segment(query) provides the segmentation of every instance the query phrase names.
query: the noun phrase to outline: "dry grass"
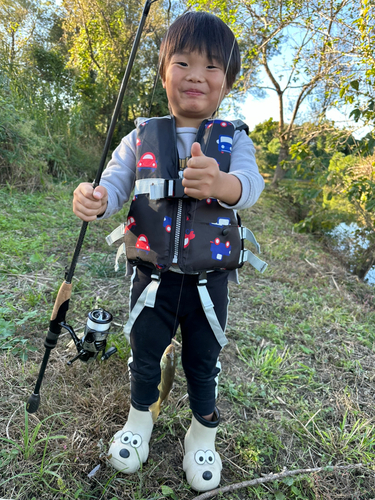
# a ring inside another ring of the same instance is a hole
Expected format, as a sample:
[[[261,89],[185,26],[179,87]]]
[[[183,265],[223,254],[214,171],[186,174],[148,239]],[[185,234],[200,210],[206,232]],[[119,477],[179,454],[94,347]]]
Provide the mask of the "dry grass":
[[[226,499],[348,499],[369,500],[375,497],[375,398],[375,326],[374,290],[350,276],[337,258],[312,236],[294,233],[287,206],[272,193],[266,193],[260,203],[243,215],[244,221],[258,235],[269,268],[263,276],[245,267],[241,270],[241,285],[230,287],[231,301],[227,334],[230,342],[221,355],[223,369],[218,402],[223,421],[218,433],[217,448],[223,460],[222,486],[288,469],[363,463],[363,469],[313,474],[225,494]],[[168,406],[164,407],[154,429],[149,460],[138,474],[127,476],[115,473],[103,458],[109,439],[125,422],[129,407],[129,381],[126,362],[128,349],[119,333],[127,315],[128,281],[115,276],[103,257],[108,251],[100,241],[101,231],[110,232],[106,222],[92,228],[76,274],[68,319],[79,330],[85,322],[84,314],[98,301],[115,315],[114,340],[120,352],[105,363],[65,365],[73,354],[67,350],[68,336],[63,336],[52,353],[42,388],[42,400],[39,411],[29,417],[30,430],[52,415],[40,428],[38,438],[49,438],[35,446],[35,451],[27,458],[10,443],[4,441],[0,455],[0,496],[13,500],[50,499],[159,499],[163,498],[192,499],[197,495],[186,484],[182,469],[183,441],[190,419],[185,380],[180,367]],[[30,353],[26,362],[8,352],[1,354],[0,417],[0,435],[21,445],[25,424],[23,405],[33,389],[44,349],[43,342],[54,297],[62,278],[66,256],[46,265],[42,262],[30,269],[5,265],[1,268],[2,302],[6,321],[38,311],[26,324],[16,326],[16,334],[38,349]],[[51,253],[52,242],[44,244],[44,256]],[[87,476],[99,463],[101,468],[91,479]],[[66,439],[48,439],[55,434],[65,435]]]

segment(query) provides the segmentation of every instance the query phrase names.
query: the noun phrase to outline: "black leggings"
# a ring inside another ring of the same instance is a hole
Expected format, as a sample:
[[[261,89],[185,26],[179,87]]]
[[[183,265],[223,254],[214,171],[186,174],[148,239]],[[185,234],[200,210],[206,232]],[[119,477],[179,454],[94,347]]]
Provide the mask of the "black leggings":
[[[182,338],[182,347],[181,360],[186,377],[191,410],[201,415],[208,415],[214,411],[215,401],[216,378],[221,370],[216,366],[221,348],[207,320],[201,304],[197,288],[198,279],[197,275],[184,275],[169,271],[162,274],[154,308],[145,307],[136,320],[131,331],[130,338],[133,358],[130,364],[131,376],[131,395],[132,405],[139,410],[147,410],[150,405],[158,399],[159,392],[157,388],[160,381],[160,360],[165,349],[171,342],[180,323]],[[228,301],[228,271],[207,273],[207,287],[218,319],[224,331],[226,325]],[[151,270],[139,265],[132,282],[130,305],[132,309],[141,293],[151,281]]]

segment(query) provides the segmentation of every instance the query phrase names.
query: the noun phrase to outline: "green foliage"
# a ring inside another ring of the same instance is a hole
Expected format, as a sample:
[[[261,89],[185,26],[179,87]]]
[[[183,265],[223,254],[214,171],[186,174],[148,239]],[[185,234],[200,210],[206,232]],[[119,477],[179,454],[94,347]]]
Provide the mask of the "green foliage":
[[[30,343],[29,339],[23,337],[22,332],[26,327],[29,320],[37,316],[37,310],[24,314],[23,317],[16,320],[7,321],[4,317],[0,317],[0,350],[4,351],[8,351],[15,355],[19,356],[24,361],[26,361],[29,353],[37,349]],[[4,307],[0,307],[0,315],[6,315],[10,308]]]
[[[292,156],[302,163],[311,165],[308,169],[301,166],[300,170],[309,182],[298,182],[293,184],[285,185],[283,189],[293,201],[295,205],[300,207],[299,219],[295,227],[299,231],[321,232],[331,230],[343,222],[349,223],[355,222],[358,226],[351,240],[347,246],[347,257],[348,266],[359,278],[364,278],[368,271],[375,262],[375,183],[374,179],[375,171],[375,162],[373,156],[363,157],[336,152],[332,154],[327,169],[324,163],[312,150],[307,144],[297,143],[291,149]]]
[[[0,480],[0,487],[6,485],[10,480],[24,476],[28,478],[29,484],[38,483],[42,484],[47,490],[55,492],[60,490],[63,481],[58,472],[62,462],[59,462],[66,453],[64,451],[51,454],[51,443],[55,440],[61,441],[67,439],[65,435],[57,434],[51,435],[54,423],[52,423],[45,437],[38,437],[44,428],[47,421],[52,418],[59,421],[60,427],[63,423],[61,417],[62,413],[53,414],[38,422],[34,429],[31,428],[25,403],[24,407],[24,424],[23,428],[19,428],[20,439],[12,439],[0,437],[0,440],[6,448],[11,447],[8,457],[8,462],[18,460],[20,454],[25,462],[30,462],[31,466],[28,471],[18,474],[13,477],[4,480]],[[54,480],[58,484],[58,489],[54,488]],[[0,462],[0,468],[6,464]]]
[[[125,69],[140,16],[140,5],[136,2],[127,5],[125,16],[123,4],[118,2],[107,4],[81,2],[73,5],[67,0],[60,7],[41,0],[29,2],[7,0],[4,14],[0,16],[0,104],[2,111],[0,119],[0,184],[26,188],[42,187],[48,176],[68,178],[74,175],[89,179],[94,176]],[[160,81],[153,92],[153,84],[157,68],[158,45],[166,26],[162,7],[155,5],[150,12],[151,23],[146,28],[130,80],[113,141],[113,148],[134,126],[133,119],[140,115],[147,116],[152,105],[152,114],[168,114],[166,97]]]
[[[351,64],[352,68],[352,72],[342,81],[338,100],[350,105],[352,109],[350,113],[350,117],[357,122],[362,122],[373,127],[375,123],[375,105],[374,82],[375,73],[373,57],[375,42],[375,37],[373,31],[374,5],[371,0],[361,0],[360,5],[360,11],[353,23],[356,27],[355,33],[356,37],[356,46],[355,57]],[[364,151],[368,153],[373,151],[375,138],[372,130],[368,137],[368,144],[364,144],[365,148]]]
[[[135,30],[138,24],[140,15],[138,2],[128,1],[125,14],[122,2],[101,3],[81,2],[78,7],[74,2],[66,0],[64,5],[69,15],[64,17],[63,28],[68,41],[69,59],[68,66],[77,75],[74,88],[81,101],[92,110],[94,117],[93,127],[102,135],[106,133],[120,87],[121,82],[129,57]],[[151,20],[144,29],[143,42],[140,47],[132,71],[124,101],[114,142],[118,143],[124,135],[134,128],[134,119],[138,116],[147,116],[151,103],[154,81],[157,69],[158,50],[161,38],[167,28],[160,5],[155,4],[150,13]],[[156,106],[152,113],[168,114],[168,108],[165,94],[159,81],[153,100]]]
[[[273,171],[276,167],[280,146],[279,138],[277,137],[279,124],[271,118],[264,122],[255,126],[254,130],[249,135],[257,148],[257,163],[260,171],[265,172]]]
[[[19,97],[15,98],[7,94],[5,85],[1,86],[0,80],[0,103],[2,110],[0,118],[0,185],[8,184],[13,187],[33,189],[45,186],[49,175],[70,176],[75,171],[87,176],[93,175],[93,167],[99,154],[97,146],[88,142],[79,131],[80,123],[73,114],[69,123],[67,119],[66,112],[55,103],[52,109],[46,109],[42,112],[38,112],[38,104],[34,103],[35,108],[30,110],[18,101]],[[43,103],[39,103],[42,108]]]

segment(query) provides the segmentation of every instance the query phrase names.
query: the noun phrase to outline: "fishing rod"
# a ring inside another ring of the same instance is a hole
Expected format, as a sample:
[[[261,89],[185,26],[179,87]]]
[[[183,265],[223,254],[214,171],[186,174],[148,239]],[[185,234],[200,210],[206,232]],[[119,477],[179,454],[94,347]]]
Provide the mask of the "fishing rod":
[[[55,301],[46,338],[44,342],[45,352],[40,368],[38,378],[33,392],[29,397],[26,407],[27,413],[35,413],[38,409],[40,402],[40,389],[51,351],[56,345],[62,329],[67,330],[76,346],[78,353],[67,365],[71,365],[75,360],[79,359],[84,362],[91,362],[95,360],[100,352],[102,352],[101,360],[106,360],[118,350],[114,346],[106,352],[106,341],[113,315],[103,309],[95,309],[89,313],[83,336],[80,340],[71,326],[65,322],[72,290],[72,280],[89,222],[83,221],[75,249],[69,269],[65,274],[65,279],[60,288]],[[151,4],[158,0],[146,0],[127,65],[120,88],[116,104],[113,112],[104,147],[95,179],[92,185],[94,189],[99,185],[118,117],[120,112],[123,99],[137,51],[145,22],[150,10]]]

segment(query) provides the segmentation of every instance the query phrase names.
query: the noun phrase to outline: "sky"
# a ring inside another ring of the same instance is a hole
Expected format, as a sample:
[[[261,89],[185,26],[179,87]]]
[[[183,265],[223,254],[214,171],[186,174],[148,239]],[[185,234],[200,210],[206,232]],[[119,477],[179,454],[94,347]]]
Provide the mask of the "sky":
[[[243,105],[241,105],[241,110],[244,120],[252,131],[256,125],[272,117],[275,121],[279,121],[278,100],[276,92],[271,90],[263,90],[268,97],[261,99],[249,95]],[[348,118],[352,108],[348,106],[339,109],[332,109],[327,112],[327,118],[335,122],[337,127],[356,129],[353,133],[354,137],[358,139],[368,133],[372,129],[369,127],[361,127]],[[293,53],[285,46],[282,53],[272,58],[269,64],[272,72],[277,75],[280,86],[283,88],[287,85],[287,77],[290,73],[286,68],[291,67]],[[288,113],[288,91],[292,101],[293,106],[295,102],[295,97],[289,89],[284,95],[284,119],[287,123],[291,116],[291,112]],[[259,73],[261,82],[265,85],[272,86],[266,74],[262,68]],[[308,105],[302,104],[296,120],[303,119],[303,113],[308,114]],[[231,119],[240,118],[231,113],[225,117]],[[285,76],[280,76],[281,72]]]
[[[279,121],[278,101],[276,92],[268,91],[268,98],[260,99],[250,96],[247,98],[242,108],[242,114],[244,115],[245,121],[251,130],[258,124],[272,117],[275,121]],[[334,109],[328,112],[328,118],[340,123],[347,120],[347,116]],[[288,121],[288,112],[285,117]],[[287,102],[285,107],[287,109]]]
[[[279,121],[278,108],[278,101],[276,93],[270,91],[265,99],[258,99],[254,97],[250,96],[247,98],[241,110],[245,120],[244,120],[249,127],[250,131],[253,130],[256,125],[265,121],[272,117],[275,121]],[[352,121],[349,120],[350,109],[346,109],[344,113],[342,113],[336,109],[332,109],[326,113],[329,120],[333,120],[338,127],[354,127],[358,128],[353,134],[355,138],[359,139],[370,131],[370,127],[360,127]],[[284,119],[288,120],[288,113]],[[233,115],[229,118],[235,118]]]

